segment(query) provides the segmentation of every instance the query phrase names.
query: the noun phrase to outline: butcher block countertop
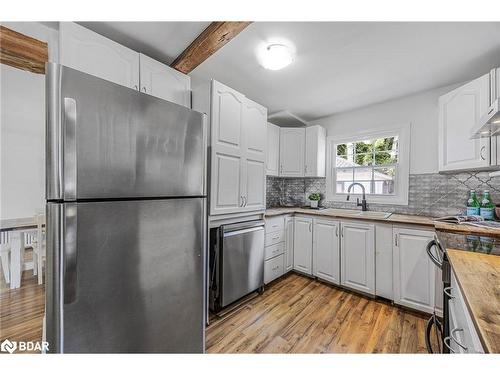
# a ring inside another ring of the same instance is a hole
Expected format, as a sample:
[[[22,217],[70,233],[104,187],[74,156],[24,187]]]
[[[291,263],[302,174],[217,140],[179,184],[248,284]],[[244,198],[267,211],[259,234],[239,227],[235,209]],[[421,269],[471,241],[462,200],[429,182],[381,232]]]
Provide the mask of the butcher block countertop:
[[[500,353],[500,256],[463,251],[447,248],[447,255],[452,267],[471,316],[480,339],[486,352],[491,353]]]
[[[354,215],[361,212],[359,210],[341,209],[335,209],[331,208],[319,210],[300,207],[277,207],[275,208],[270,208],[265,211],[265,217],[269,217],[287,214],[305,214],[313,216],[318,216],[343,219],[366,220],[368,221],[383,222],[390,224],[403,224],[425,226],[431,227],[437,230],[456,232],[461,232],[481,235],[481,234],[500,237],[500,229],[484,228],[463,224],[453,224],[441,222],[436,222],[432,217],[416,215],[394,214],[387,213],[388,217],[358,216]],[[368,214],[376,212],[368,211]]]

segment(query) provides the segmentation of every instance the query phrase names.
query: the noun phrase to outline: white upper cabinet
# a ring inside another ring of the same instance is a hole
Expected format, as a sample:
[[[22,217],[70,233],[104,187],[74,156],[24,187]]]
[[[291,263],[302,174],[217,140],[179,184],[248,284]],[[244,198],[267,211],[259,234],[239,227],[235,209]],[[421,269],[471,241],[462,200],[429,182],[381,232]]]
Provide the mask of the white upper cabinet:
[[[291,216],[287,216],[285,219],[285,272],[291,271],[293,267],[294,245],[294,218]]]
[[[318,125],[305,128],[305,162],[304,173],[305,177],[325,177],[326,165],[326,129]]]
[[[236,91],[216,81],[212,81],[211,133],[212,158],[211,181],[211,214],[230,213],[239,211],[244,203],[242,194],[243,188],[241,181],[242,173],[242,161],[244,154],[242,143],[242,111],[244,100],[244,96]]]
[[[212,100],[211,117],[211,187],[210,214],[212,215],[261,210],[265,210],[265,166],[267,142],[266,138],[267,112],[266,108],[250,100],[240,93],[214,80],[211,89]]]
[[[444,95],[439,98],[439,171],[465,170],[485,167],[489,167],[491,159],[490,150],[490,138],[470,139],[471,132],[477,121],[486,111],[490,103],[490,74],[486,74]]]
[[[190,81],[190,77],[141,53],[140,55],[140,90],[145,93],[152,95],[156,97],[176,103],[191,108]]]
[[[339,235],[340,227],[340,222],[338,221],[318,219],[314,219],[313,226],[313,275],[319,278],[335,284],[340,284],[340,239]]]
[[[371,294],[375,294],[375,256],[374,252],[375,244],[374,225],[358,222],[341,222],[341,284],[350,288]]]
[[[267,151],[266,170],[266,174],[270,176],[279,176],[279,158],[280,132],[280,128],[274,124],[268,123],[267,126]]]
[[[434,232],[420,230],[401,228],[394,228],[394,246],[393,250],[394,264],[394,302],[408,307],[431,313],[434,311],[435,302],[436,276],[436,266],[433,264],[426,251],[426,245],[434,238]]]
[[[294,242],[293,269],[294,269],[303,273],[311,275],[312,273],[312,244],[313,232],[312,234],[313,219],[308,217],[295,217],[294,222]]]
[[[260,210],[265,209],[266,181],[265,182],[266,170],[265,166],[266,160],[267,138],[267,109],[259,104],[254,102],[248,98],[244,98],[243,110],[242,114],[244,155],[243,162],[243,190],[241,195],[244,197],[244,204],[243,209],[246,211]]]
[[[279,175],[285,177],[303,177],[304,175],[305,139],[305,128],[280,128],[280,168]]]
[[[59,51],[60,55],[60,63],[66,66],[124,86],[139,90],[139,53],[138,53],[77,24],[72,22],[61,22],[59,31],[60,43]]]

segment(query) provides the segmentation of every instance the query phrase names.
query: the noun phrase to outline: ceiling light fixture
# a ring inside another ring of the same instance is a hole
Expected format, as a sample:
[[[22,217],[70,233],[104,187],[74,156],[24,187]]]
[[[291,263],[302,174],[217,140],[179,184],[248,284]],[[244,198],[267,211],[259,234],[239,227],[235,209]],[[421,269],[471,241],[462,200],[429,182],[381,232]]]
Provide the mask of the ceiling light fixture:
[[[269,70],[279,70],[284,68],[290,64],[294,61],[294,53],[291,48],[285,45],[281,44],[268,44],[265,49],[260,55],[261,65],[265,68]]]

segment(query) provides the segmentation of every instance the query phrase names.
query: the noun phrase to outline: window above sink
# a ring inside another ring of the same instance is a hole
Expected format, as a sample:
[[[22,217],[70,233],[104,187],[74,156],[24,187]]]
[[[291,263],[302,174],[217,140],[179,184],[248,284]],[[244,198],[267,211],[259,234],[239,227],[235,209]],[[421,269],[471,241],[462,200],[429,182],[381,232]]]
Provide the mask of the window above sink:
[[[327,199],[335,201],[345,201],[347,196],[347,188],[356,181],[364,186],[368,202],[377,203],[403,205],[408,205],[409,165],[410,131],[410,124],[394,126],[346,137],[338,137],[334,136],[328,137],[327,146]],[[358,187],[354,187],[352,196],[359,196],[362,190]]]

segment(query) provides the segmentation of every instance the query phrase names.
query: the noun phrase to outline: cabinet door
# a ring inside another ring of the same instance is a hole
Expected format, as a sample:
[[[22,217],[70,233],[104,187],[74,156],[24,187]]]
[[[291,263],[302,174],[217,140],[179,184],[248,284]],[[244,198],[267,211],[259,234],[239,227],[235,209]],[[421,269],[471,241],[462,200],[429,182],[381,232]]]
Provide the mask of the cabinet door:
[[[340,223],[337,221],[314,219],[313,226],[313,275],[317,277],[335,284],[340,284],[340,246],[339,231]]]
[[[305,141],[305,129],[291,128],[280,128],[280,176],[287,177],[304,177],[304,163]]]
[[[375,294],[375,267],[374,244],[374,226],[370,224],[361,223],[341,222],[341,284],[348,287],[370,294]]]
[[[393,227],[389,224],[381,224],[377,223],[375,227],[375,265],[376,273],[375,278],[376,280],[375,285],[376,289],[375,294],[382,297],[387,298],[392,300],[394,295],[393,292]]]
[[[270,176],[278,176],[279,172],[279,148],[280,128],[274,124],[268,123],[267,128],[267,147],[266,170],[266,174]]]
[[[305,164],[304,168],[306,177],[325,177],[326,165],[326,131],[322,126],[316,125],[305,128]]]
[[[259,104],[252,101],[245,97],[242,111],[243,139],[242,143],[243,147],[243,164],[242,189],[241,194],[244,198],[244,204],[243,211],[249,211],[265,209],[266,178],[265,163],[266,159],[267,137],[267,109]]]
[[[293,267],[294,245],[294,217],[289,216],[285,218],[285,272],[291,271]]]
[[[298,271],[311,275],[312,273],[312,219],[303,217],[295,217],[294,222],[294,243],[293,268]]]
[[[490,84],[489,73],[479,78],[466,84],[439,98],[439,171],[446,171],[471,169],[490,166],[490,138],[470,139],[472,129],[478,120],[486,111],[489,105]]]
[[[237,212],[241,210],[243,203],[242,191],[243,187],[241,179],[243,174],[242,167],[245,162],[242,141],[242,111],[244,96],[236,91],[216,81],[212,81],[211,135],[211,196],[210,211],[211,215]]]
[[[190,77],[145,55],[140,54],[140,87],[141,91],[146,93],[190,108],[191,107]]]
[[[61,22],[59,30],[60,46],[59,45],[60,64],[95,76],[125,86],[139,90],[139,53],[129,49],[124,46],[102,36],[73,22]]]
[[[433,238],[435,232],[401,228],[394,228],[394,246],[393,250],[394,262],[394,302],[406,306],[426,312],[432,313],[434,309],[434,304],[436,272],[436,267],[430,259],[426,251],[426,246]]]

